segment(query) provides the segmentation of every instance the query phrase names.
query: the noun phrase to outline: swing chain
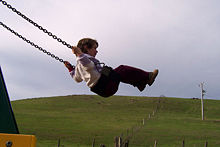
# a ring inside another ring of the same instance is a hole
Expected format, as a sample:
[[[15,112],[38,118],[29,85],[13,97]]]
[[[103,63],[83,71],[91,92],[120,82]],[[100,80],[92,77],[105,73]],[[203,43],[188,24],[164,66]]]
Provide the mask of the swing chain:
[[[41,51],[46,54],[52,57],[53,58],[54,58],[62,63],[64,63],[63,59],[62,59],[50,52],[44,49],[33,42],[32,42],[16,32],[3,23],[1,22],[0,21],[0,25],[7,29],[8,30],[12,33],[16,35],[16,36],[20,38],[29,44],[33,46]]]
[[[14,8],[9,4],[5,1],[1,0],[0,1],[1,3],[2,1],[2,4],[6,6],[14,12],[18,14],[20,16],[26,20],[30,23],[32,24],[39,29],[50,36],[54,39],[71,49],[72,47],[71,45],[64,41],[60,38],[59,38],[55,35],[50,32],[46,29],[39,25],[29,18],[20,12],[15,8]]]

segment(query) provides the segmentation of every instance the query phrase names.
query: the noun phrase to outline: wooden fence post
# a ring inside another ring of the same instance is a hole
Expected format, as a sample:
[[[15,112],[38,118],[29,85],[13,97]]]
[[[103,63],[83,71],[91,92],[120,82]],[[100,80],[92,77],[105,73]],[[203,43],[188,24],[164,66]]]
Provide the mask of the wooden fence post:
[[[129,145],[129,140],[126,140],[124,147],[128,147]]]
[[[157,147],[157,140],[155,140],[154,145],[154,147]]]
[[[134,128],[133,126],[131,131],[133,131],[131,133],[133,137],[134,132]]]
[[[115,137],[115,147],[119,147],[119,137]]]
[[[60,147],[60,137],[58,140],[58,147]]]
[[[120,137],[124,137],[122,136],[125,134],[121,133]]]
[[[95,137],[93,140],[92,147],[95,147]]]
[[[119,137],[119,147],[122,147],[122,139],[123,138]]]
[[[159,111],[158,110],[158,104],[155,109],[155,112]]]

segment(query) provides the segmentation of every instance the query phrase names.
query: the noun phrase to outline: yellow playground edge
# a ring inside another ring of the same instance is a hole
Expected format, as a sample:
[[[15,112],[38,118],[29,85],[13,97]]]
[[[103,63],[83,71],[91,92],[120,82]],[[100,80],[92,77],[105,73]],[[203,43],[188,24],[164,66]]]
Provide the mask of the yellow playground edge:
[[[36,147],[36,137],[34,135],[30,135],[16,134],[10,134],[0,133],[0,146],[5,147]]]

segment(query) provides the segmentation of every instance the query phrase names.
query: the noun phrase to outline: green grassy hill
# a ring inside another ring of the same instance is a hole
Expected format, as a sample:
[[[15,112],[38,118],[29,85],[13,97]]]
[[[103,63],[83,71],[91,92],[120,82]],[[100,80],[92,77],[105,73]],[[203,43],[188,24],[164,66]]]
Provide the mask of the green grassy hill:
[[[208,145],[211,147],[220,147],[220,101],[216,100],[204,100],[205,112],[205,120],[201,121],[200,108],[200,100],[173,98],[130,97],[122,96],[116,96],[106,99],[98,96],[82,95],[76,95],[74,96],[68,96],[20,100],[12,102],[13,111],[14,111],[20,133],[25,134],[32,134],[37,136],[37,147],[56,147],[59,137],[61,140],[61,144],[67,147],[90,147],[95,137],[96,145],[104,144],[109,147],[113,146],[115,136],[121,136],[125,138],[133,133],[133,135],[130,140],[129,147],[153,146],[155,139],[159,147],[170,147],[181,146],[182,140],[185,140],[185,145],[188,147],[199,147],[204,146],[205,141],[208,141]],[[145,125],[143,125],[143,119],[145,119]],[[152,116],[154,110],[156,115]],[[148,119],[150,113],[152,118]]]

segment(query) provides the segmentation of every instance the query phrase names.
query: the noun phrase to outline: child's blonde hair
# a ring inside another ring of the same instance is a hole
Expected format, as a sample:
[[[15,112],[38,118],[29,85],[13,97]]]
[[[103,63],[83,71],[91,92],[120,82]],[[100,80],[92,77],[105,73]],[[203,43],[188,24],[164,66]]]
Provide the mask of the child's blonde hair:
[[[89,38],[84,38],[82,39],[78,42],[77,47],[79,47],[83,53],[88,53],[87,49],[84,47],[87,46],[87,48],[91,49],[94,44],[96,44],[98,48],[98,42],[96,40]]]

